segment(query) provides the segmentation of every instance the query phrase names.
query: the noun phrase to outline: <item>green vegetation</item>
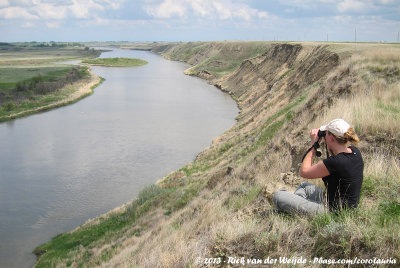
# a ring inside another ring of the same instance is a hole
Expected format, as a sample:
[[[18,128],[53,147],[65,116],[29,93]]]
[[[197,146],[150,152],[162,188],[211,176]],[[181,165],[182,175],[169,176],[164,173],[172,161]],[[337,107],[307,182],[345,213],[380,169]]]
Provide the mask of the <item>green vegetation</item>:
[[[237,211],[253,202],[260,192],[262,188],[258,185],[249,185],[243,184],[237,188],[230,190],[230,194],[226,201],[225,202],[227,206],[228,209],[233,209],[231,210]]]
[[[141,60],[142,59],[127,58],[123,58],[117,57],[119,58],[103,58],[89,59],[82,61],[83,64],[94,65],[112,67],[132,67],[141,66],[147,64],[147,61]]]
[[[9,46],[0,47],[0,67],[31,67],[35,68],[40,67],[55,67],[54,63],[56,62],[69,60],[91,58],[98,57],[103,51],[86,48],[79,46],[65,46],[61,47],[55,46],[33,46],[28,43],[14,43]]]
[[[187,187],[179,189],[171,188],[162,188],[157,185],[150,185],[146,187],[141,191],[136,199],[129,204],[121,211],[112,212],[85,225],[72,232],[61,234],[55,237],[49,242],[36,248],[33,252],[40,258],[34,267],[50,267],[54,266],[61,261],[69,266],[74,262],[77,255],[81,257],[78,266],[86,265],[93,266],[98,265],[107,260],[116,252],[121,248],[118,244],[114,244],[114,240],[127,235],[140,236],[141,232],[145,231],[149,226],[141,221],[142,217],[161,206],[166,216],[186,206],[192,199],[196,197],[201,186],[198,182],[194,183],[189,183]],[[110,247],[104,248],[98,256],[93,256],[92,250],[105,243],[109,243]],[[137,226],[134,231],[131,230],[132,226]],[[82,253],[83,247],[85,249]]]
[[[33,41],[29,42],[25,42],[9,43],[2,43],[0,46],[6,46],[25,47],[38,47],[43,48],[43,47],[47,48],[52,47],[63,47],[61,48],[70,47],[84,47],[84,44],[76,42],[56,42],[52,41],[48,42],[40,42]]]
[[[79,80],[84,79],[88,79],[89,76],[88,69],[84,67],[70,67],[64,68],[59,67],[56,71],[52,68],[43,68],[48,72],[38,73],[36,76],[16,82],[0,83],[0,121],[8,120],[10,118],[15,118],[11,115],[20,113],[25,111],[32,110],[60,101],[67,98],[77,90],[73,87],[65,87]],[[19,74],[20,77],[32,72],[28,69],[26,72],[23,68],[18,68]]]
[[[94,92],[93,90],[105,80],[99,77],[99,81],[90,87],[90,91],[84,92],[74,96],[80,89],[78,88],[83,85],[71,86],[67,86],[59,90],[54,91],[43,95],[32,96],[29,100],[15,103],[11,101],[3,103],[3,104],[0,108],[0,122],[6,121],[18,118],[36,113],[45,111],[56,108],[75,103],[81,99],[90,95]]]
[[[58,71],[53,71],[46,73],[44,77],[39,73],[38,75],[28,79],[17,82],[15,88],[13,89],[13,93],[18,93],[31,95],[34,94],[39,94],[43,95],[59,89],[70,83],[72,83],[80,79],[89,75],[87,69],[88,68],[77,67],[67,69],[62,69]]]
[[[80,59],[84,58],[97,57],[100,52],[86,47],[79,43],[55,43],[57,42],[43,43],[32,42],[28,43],[2,43],[0,49],[0,122],[12,119],[33,113],[68,104],[78,100],[91,93],[85,92],[80,96],[74,95],[74,101],[69,98],[79,90],[78,86],[73,86],[73,83],[80,81],[87,81],[88,83],[92,76],[87,67],[79,67],[68,65],[56,64],[55,62],[73,59]]]
[[[41,76],[44,80],[48,81],[55,80],[59,77],[64,76],[74,68],[73,66],[57,65],[52,66],[43,66],[33,67],[29,66],[25,67],[21,66],[15,67],[2,67],[0,74],[0,91],[3,92],[9,93],[14,90],[17,84],[23,81],[27,81],[36,77]]]
[[[93,223],[74,232],[62,234],[57,236],[48,243],[35,249],[34,253],[42,257],[39,262],[34,266],[39,267],[46,267],[53,266],[52,260],[63,260],[63,262],[68,263],[68,259],[72,256],[71,252],[75,254],[82,254],[81,249],[83,247],[94,246],[99,243],[104,243],[104,241],[109,241],[117,236],[120,237],[127,231],[126,228],[138,221],[143,215],[151,209],[162,203],[167,191],[155,185],[152,185],[145,188],[139,193],[138,198],[129,205],[123,213],[111,213],[108,217],[104,217]],[[83,258],[80,265],[87,263],[92,256],[91,252],[87,251],[83,254]],[[141,230],[137,230],[138,235]]]
[[[237,69],[244,60],[252,58],[265,52],[270,46],[270,44],[265,42],[219,42],[213,43],[210,47],[210,43],[200,42],[191,42],[187,43],[183,43],[173,46],[168,52],[167,57],[173,60],[179,60],[196,64],[185,72],[190,75],[196,75],[205,71],[212,74],[215,78],[219,78]]]

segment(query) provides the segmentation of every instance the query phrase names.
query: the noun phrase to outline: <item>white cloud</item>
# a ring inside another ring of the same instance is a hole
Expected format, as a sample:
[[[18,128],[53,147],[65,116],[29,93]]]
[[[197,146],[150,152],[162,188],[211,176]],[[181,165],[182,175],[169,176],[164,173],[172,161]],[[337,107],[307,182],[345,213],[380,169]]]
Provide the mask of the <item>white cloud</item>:
[[[185,0],[180,0],[176,1],[172,0],[164,0],[161,4],[157,5],[147,6],[145,8],[146,12],[151,16],[158,18],[164,19],[165,18],[170,18],[174,16],[183,17],[186,13],[186,9]]]
[[[191,6],[196,14],[201,15],[199,16],[203,17],[207,16],[211,14],[211,9],[209,3],[206,3],[205,5],[204,1],[200,0],[194,0],[192,1],[191,2]]]
[[[339,12],[361,12],[366,10],[367,9],[367,5],[366,2],[362,2],[357,0],[343,0],[345,1],[341,1],[338,5],[338,8]]]
[[[26,23],[21,26],[24,28],[33,28],[37,25],[31,21],[27,21]]]
[[[350,16],[340,16],[338,15],[333,17],[333,21],[336,23],[345,24],[350,24],[354,23],[352,21],[353,18]]]
[[[0,7],[5,7],[10,5],[8,0],[0,0]]]
[[[56,6],[52,4],[43,4],[35,6],[30,10],[32,10],[42,19],[63,19],[67,17],[67,13],[68,9],[66,6]]]
[[[304,9],[308,9],[312,8],[313,5],[319,1],[313,0],[280,0],[279,2],[285,5],[292,7],[296,7]],[[329,0],[319,0],[323,2],[326,1],[331,1]]]
[[[395,2],[395,0],[381,0],[379,1],[383,4],[390,4]]]
[[[6,8],[0,9],[0,18],[7,19],[24,19],[29,20],[34,19],[38,19],[39,17],[35,15],[30,13],[27,9],[19,7],[8,7]]]
[[[59,28],[61,26],[62,22],[63,21],[57,20],[55,21],[48,21],[46,22],[46,26],[49,28]]]
[[[102,2],[106,3],[108,6],[115,10],[116,10],[120,9],[122,4],[125,0],[118,0],[120,1],[112,0],[102,0]]]
[[[164,0],[161,2],[157,1],[145,0],[147,4],[144,8],[148,15],[158,19],[162,19],[176,17],[187,17],[191,16],[208,17],[211,19],[219,19],[224,20],[238,18],[246,21],[250,21],[253,19],[268,18],[268,12],[252,8],[241,2],[237,3],[231,0]]]
[[[63,1],[51,0],[13,0],[10,5],[9,0],[0,0],[0,8],[4,6],[10,6],[5,10],[1,9],[1,17],[8,19],[17,18],[34,19],[34,18],[57,20],[63,19],[70,17],[84,19],[95,17],[98,11],[103,11],[111,9],[114,10],[120,9],[122,3],[126,0],[67,0]]]
[[[85,1],[79,0],[72,0],[73,3],[69,8],[72,12],[75,18],[89,18],[93,16],[93,10],[104,10],[105,8],[104,6],[92,0]]]
[[[41,22],[49,28],[60,28],[66,19],[77,19],[92,20],[103,16],[104,11],[120,9],[122,4],[125,0],[10,0],[0,0],[0,20],[19,20],[19,26],[25,28],[33,28],[37,23],[33,24],[33,19],[37,22]],[[98,19],[97,24],[104,24],[104,21],[99,21]]]
[[[231,10],[225,6],[218,2],[214,2],[213,5],[217,13],[219,18],[225,20],[223,19],[228,19],[232,17]]]
[[[34,0],[12,0],[12,5],[15,6],[23,6],[27,7],[25,6],[30,6],[34,5],[35,0],[34,2]]]

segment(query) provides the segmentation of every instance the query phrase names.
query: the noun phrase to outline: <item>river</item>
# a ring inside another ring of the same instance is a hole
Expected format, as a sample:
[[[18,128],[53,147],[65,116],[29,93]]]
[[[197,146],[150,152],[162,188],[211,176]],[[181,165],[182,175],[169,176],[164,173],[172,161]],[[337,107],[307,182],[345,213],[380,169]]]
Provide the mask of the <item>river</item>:
[[[150,52],[115,49],[111,52],[102,53],[101,57],[125,57],[140,58],[150,62],[145,66],[124,68],[92,67],[93,72],[105,78],[103,84],[96,88],[94,94],[74,104],[46,112],[0,124],[0,267],[31,267],[37,259],[31,252],[37,246],[46,242],[59,233],[71,230],[89,219],[100,215],[134,198],[140,190],[171,172],[194,160],[195,156],[211,143],[213,139],[232,126],[238,113],[236,103],[227,95],[200,79],[184,75],[183,71],[190,66],[185,64],[166,60]]]

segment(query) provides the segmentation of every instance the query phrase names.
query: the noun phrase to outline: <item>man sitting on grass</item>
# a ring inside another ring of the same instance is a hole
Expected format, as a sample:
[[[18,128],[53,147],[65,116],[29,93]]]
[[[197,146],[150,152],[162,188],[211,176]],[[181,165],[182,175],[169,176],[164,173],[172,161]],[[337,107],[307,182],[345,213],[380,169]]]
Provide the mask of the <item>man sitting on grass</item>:
[[[328,150],[331,156],[322,161],[312,165],[312,160],[316,152],[315,146],[304,156],[300,171],[300,176],[309,179],[322,178],[326,189],[326,198],[324,198],[324,190],[310,183],[306,182],[301,183],[293,194],[285,190],[277,191],[274,195],[273,200],[278,210],[290,213],[294,212],[298,212],[306,214],[315,214],[324,213],[327,206],[329,210],[336,212],[345,209],[349,209],[356,208],[359,202],[360,192],[362,184],[364,163],[359,149],[354,146],[348,146],[349,142],[354,143],[358,143],[359,139],[354,130],[347,122],[342,119],[335,119],[326,125],[322,126],[318,129],[312,129],[310,135],[312,145],[321,138],[318,134],[319,130],[323,134]]]

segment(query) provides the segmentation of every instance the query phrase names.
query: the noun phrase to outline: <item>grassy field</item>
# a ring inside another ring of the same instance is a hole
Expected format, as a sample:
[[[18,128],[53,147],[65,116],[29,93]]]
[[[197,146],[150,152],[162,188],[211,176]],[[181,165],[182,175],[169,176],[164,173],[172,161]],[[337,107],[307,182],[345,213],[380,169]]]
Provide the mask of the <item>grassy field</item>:
[[[268,258],[307,258],[310,267],[326,267],[314,259],[380,259],[396,261],[394,267],[400,262],[400,145],[399,141],[400,115],[400,46],[380,44],[316,44],[244,42],[207,42],[176,44],[155,49],[169,58],[188,62],[194,65],[188,72],[206,79],[232,95],[238,103],[241,113],[235,126],[220,136],[191,163],[161,179],[157,184],[148,186],[131,202],[85,224],[70,232],[62,234],[34,250],[39,257],[36,267],[68,266],[153,267],[203,267],[206,257],[220,262],[216,267],[226,267],[230,256],[264,260]],[[314,217],[276,213],[272,200],[273,191],[284,188],[293,191],[302,180],[298,175],[299,163],[309,144],[309,130],[320,126],[335,118],[343,118],[354,126],[361,139],[360,148],[365,162],[364,179],[360,203],[357,209],[336,214],[328,213]],[[334,266],[345,267],[350,265],[341,264]],[[288,267],[284,263],[277,267]]]
[[[45,80],[49,81],[57,78],[64,75],[70,71],[73,67],[72,66],[58,65],[39,66],[33,67],[35,66],[31,66],[27,67],[22,65],[21,66],[7,67],[3,67],[5,66],[0,67],[0,91],[10,93],[11,90],[15,88],[16,84],[21,81],[27,80],[40,74]]]
[[[80,81],[88,81],[93,78],[93,74],[90,74],[87,67],[78,67],[71,65],[57,64],[63,61],[96,57],[101,53],[86,47],[61,45],[56,43],[47,44],[29,43],[21,43],[15,44],[1,43],[0,48],[0,121],[5,121],[37,111],[57,107],[61,105],[61,100],[66,99],[80,89],[74,83]],[[57,105],[49,105],[52,103],[57,103]],[[65,102],[70,103],[71,99]]]
[[[100,66],[115,67],[135,67],[144,65],[148,63],[147,61],[139,59],[131,58],[125,58],[120,57],[116,58],[100,58],[83,60],[81,64],[94,65]]]

